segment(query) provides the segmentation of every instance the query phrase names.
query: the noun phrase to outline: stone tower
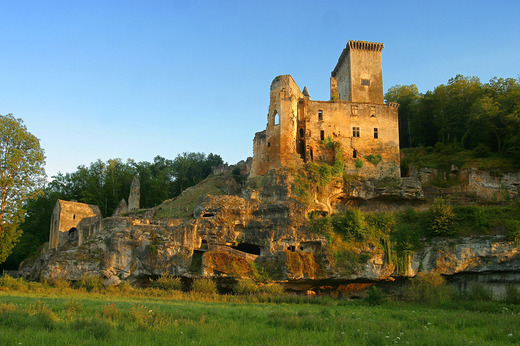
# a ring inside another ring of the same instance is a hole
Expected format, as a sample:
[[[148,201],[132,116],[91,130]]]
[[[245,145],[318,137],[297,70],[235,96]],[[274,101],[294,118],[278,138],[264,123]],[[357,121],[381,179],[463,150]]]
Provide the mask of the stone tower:
[[[355,102],[366,102],[370,103],[383,104],[384,100],[382,76],[382,64],[381,53],[384,47],[383,43],[360,41],[348,41],[348,42],[340,57],[336,66],[331,74],[331,99]]]
[[[130,212],[139,209],[140,193],[140,182],[138,176],[136,175],[133,180],[131,185],[129,197],[128,202],[128,211]]]

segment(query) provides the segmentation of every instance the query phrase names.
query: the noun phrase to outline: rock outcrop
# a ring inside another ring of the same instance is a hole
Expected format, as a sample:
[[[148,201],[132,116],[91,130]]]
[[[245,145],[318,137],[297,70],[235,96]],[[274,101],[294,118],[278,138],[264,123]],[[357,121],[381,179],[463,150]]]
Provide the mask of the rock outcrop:
[[[71,243],[46,251],[35,260],[22,263],[20,270],[21,276],[35,280],[61,278],[78,281],[84,275],[103,276],[106,285],[114,285],[125,279],[134,283],[149,283],[148,279],[167,274],[192,278],[202,276],[221,278],[256,277],[267,274],[271,279],[285,282],[288,288],[305,291],[318,286],[340,285],[357,288],[366,287],[365,283],[391,279],[400,275],[381,244],[366,241],[353,250],[354,260],[338,261],[332,250],[331,238],[310,229],[309,216],[316,213],[328,214],[341,208],[346,203],[356,203],[369,209],[371,200],[387,205],[396,200],[401,204],[420,202],[422,196],[421,183],[415,178],[380,180],[365,180],[355,176],[346,180],[333,178],[327,186],[314,185],[303,195],[299,192],[295,174],[289,169],[271,170],[267,175],[250,179],[239,194],[207,195],[197,196],[196,192],[208,190],[207,181],[191,188],[178,197],[179,202],[200,197],[192,211],[192,218],[171,218],[167,212],[177,212],[174,199],[152,209],[129,214],[115,213],[116,216],[102,219],[98,230],[83,241],[80,246]],[[466,273],[508,272],[520,276],[520,253],[518,247],[499,236],[483,238],[466,238],[458,240],[437,239],[409,259],[404,276],[412,276],[419,272],[435,272],[452,277]],[[227,189],[221,186],[219,191],[237,191],[237,181],[228,173],[211,178],[221,184],[229,184],[234,188]]]

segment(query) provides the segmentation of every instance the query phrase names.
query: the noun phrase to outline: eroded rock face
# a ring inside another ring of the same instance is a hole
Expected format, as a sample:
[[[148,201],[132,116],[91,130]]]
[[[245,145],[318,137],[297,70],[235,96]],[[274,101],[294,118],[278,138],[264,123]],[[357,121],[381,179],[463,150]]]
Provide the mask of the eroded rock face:
[[[32,280],[62,278],[77,280],[86,275],[101,276],[106,285],[114,285],[125,279],[133,283],[148,283],[148,278],[166,274],[189,277],[204,276],[218,278],[258,277],[268,275],[271,279],[283,281],[295,289],[303,290],[334,283],[345,286],[354,285],[357,290],[363,283],[392,279],[396,269],[379,244],[367,243],[359,246],[354,254],[358,260],[337,260],[326,236],[311,231],[308,219],[309,212],[329,213],[346,200],[362,196],[380,200],[418,201],[422,195],[420,183],[415,179],[368,181],[359,178],[348,181],[333,180],[328,186],[314,188],[305,201],[294,192],[294,178],[288,170],[280,170],[251,180],[240,195],[205,195],[194,208],[192,219],[154,218],[155,212],[135,213],[133,217],[109,217],[101,220],[99,230],[91,235],[79,246],[68,244],[45,252],[34,261],[22,263],[20,270],[21,275]],[[409,259],[406,276],[413,276],[420,272],[438,272],[444,275],[453,276],[469,273],[520,273],[520,250],[501,236],[452,240],[436,239]]]

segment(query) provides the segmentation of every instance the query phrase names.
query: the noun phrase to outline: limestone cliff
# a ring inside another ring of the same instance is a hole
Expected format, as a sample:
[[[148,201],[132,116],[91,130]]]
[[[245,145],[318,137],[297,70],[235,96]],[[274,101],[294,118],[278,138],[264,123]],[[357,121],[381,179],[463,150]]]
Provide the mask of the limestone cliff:
[[[356,202],[368,209],[373,201],[378,205],[417,203],[423,197],[420,182],[412,178],[369,181],[354,177],[346,179],[332,177],[330,182],[324,186],[312,185],[302,193],[298,175],[289,169],[271,170],[267,175],[250,179],[240,190],[238,181],[227,172],[210,178],[214,181],[211,190],[207,181],[187,190],[180,196],[154,208],[102,219],[98,230],[83,241],[80,246],[71,243],[43,252],[36,260],[23,262],[20,269],[21,276],[35,280],[61,278],[78,281],[84,275],[102,276],[108,285],[118,283],[122,280],[145,284],[151,278],[166,274],[188,277],[205,276],[219,278],[257,277],[265,275],[272,279],[286,282],[289,288],[306,289],[322,285],[391,280],[398,272],[381,243],[367,241],[352,250],[352,260],[339,261],[334,256],[330,237],[310,230],[309,215],[328,214],[341,209],[348,203]],[[404,275],[413,276],[419,271],[435,271],[451,276],[471,272],[520,272],[520,252],[514,244],[498,237],[454,240],[436,240],[410,258]],[[185,212],[190,204],[186,201],[197,201],[191,209],[191,217],[175,218],[179,210]]]

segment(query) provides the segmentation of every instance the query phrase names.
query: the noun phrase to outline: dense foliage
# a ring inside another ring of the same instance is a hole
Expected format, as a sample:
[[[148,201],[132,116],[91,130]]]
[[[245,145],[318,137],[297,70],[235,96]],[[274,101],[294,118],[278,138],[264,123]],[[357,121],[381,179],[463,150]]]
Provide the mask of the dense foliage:
[[[402,148],[422,146],[433,146],[437,143],[456,143],[465,149],[473,149],[479,147],[479,151],[485,154],[487,149],[496,152],[520,155],[520,80],[511,78],[494,78],[487,83],[481,83],[478,77],[466,77],[458,75],[440,86],[421,95],[415,85],[397,85],[389,89],[385,96],[386,102],[399,102],[399,118],[400,144]]]
[[[14,245],[17,241],[21,234],[20,225],[24,220],[25,209],[23,203],[37,196],[43,183],[45,158],[38,139],[28,131],[21,119],[14,118],[11,113],[4,116],[0,114],[0,263],[4,262],[11,252]]]
[[[22,225],[23,234],[13,253],[0,268],[9,269],[16,269],[19,263],[30,254],[34,254],[41,245],[48,240],[51,214],[57,199],[72,200],[99,206],[103,216],[110,216],[117,206],[120,200],[128,198],[130,187],[133,177],[137,174],[140,179],[140,186],[141,190],[140,203],[141,207],[148,208],[159,204],[165,200],[179,195],[183,190],[200,182],[212,172],[212,167],[222,164],[223,160],[219,155],[198,153],[184,153],[179,155],[173,160],[166,159],[160,156],[155,157],[153,162],[136,162],[130,159],[126,163],[119,159],[108,160],[106,163],[100,160],[92,163],[88,166],[79,166],[75,172],[56,175],[44,190],[44,194],[34,200],[26,201],[25,206],[26,212],[25,221]]]

